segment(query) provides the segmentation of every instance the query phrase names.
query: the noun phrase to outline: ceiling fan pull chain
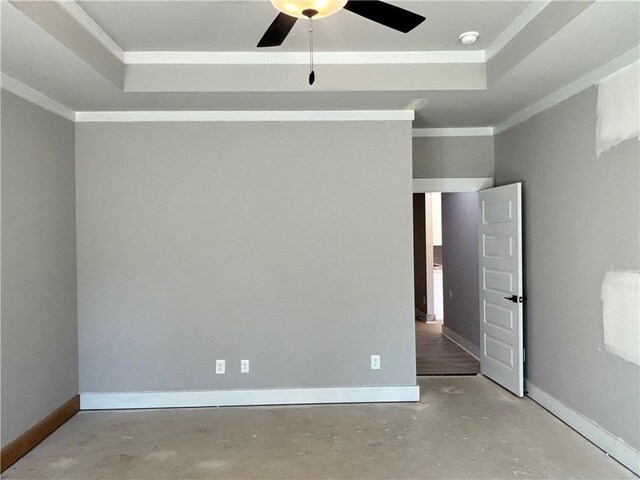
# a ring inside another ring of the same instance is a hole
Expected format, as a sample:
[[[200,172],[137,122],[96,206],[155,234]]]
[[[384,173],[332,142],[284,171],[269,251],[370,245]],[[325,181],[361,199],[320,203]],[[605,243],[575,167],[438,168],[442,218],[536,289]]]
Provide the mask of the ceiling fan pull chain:
[[[309,33],[310,55],[310,68],[309,81],[309,85],[313,85],[315,81],[314,65],[313,60],[313,19],[311,15],[309,18]]]

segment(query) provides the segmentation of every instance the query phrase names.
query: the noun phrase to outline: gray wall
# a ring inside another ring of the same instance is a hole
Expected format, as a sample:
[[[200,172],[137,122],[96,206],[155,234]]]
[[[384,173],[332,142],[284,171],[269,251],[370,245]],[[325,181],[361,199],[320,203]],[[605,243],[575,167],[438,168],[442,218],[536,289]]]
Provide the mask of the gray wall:
[[[78,393],[78,376],[76,290],[74,170],[74,124],[2,90],[1,95],[2,134],[1,139],[1,224],[2,232],[1,247],[2,305],[1,348],[2,376],[1,380],[2,424],[1,442],[3,447],[47,416]]]
[[[496,180],[498,185],[523,181],[525,245],[525,287],[528,299],[525,305],[527,368],[527,377],[535,385],[568,405],[638,450],[639,445],[640,367],[608,352],[603,345],[603,329],[601,287],[606,272],[612,270],[638,270],[640,266],[639,205],[639,144],[637,140],[627,140],[598,158],[595,154],[596,88],[593,87],[496,136]]]
[[[476,136],[474,137],[413,137],[413,178],[494,178],[494,138],[490,136]]]
[[[479,216],[478,197],[477,193],[444,193],[442,197],[443,273],[444,319],[444,325],[479,348],[479,329],[480,325],[479,312],[479,255],[478,246]]]
[[[119,123],[77,124],[76,132],[80,369],[80,392],[159,391],[237,388],[379,385],[416,385],[413,311],[411,137],[410,122],[245,123]],[[227,375],[214,375],[215,359],[227,360]],[[370,354],[381,354],[382,370],[370,371]],[[240,375],[240,359],[251,360],[251,374]]]

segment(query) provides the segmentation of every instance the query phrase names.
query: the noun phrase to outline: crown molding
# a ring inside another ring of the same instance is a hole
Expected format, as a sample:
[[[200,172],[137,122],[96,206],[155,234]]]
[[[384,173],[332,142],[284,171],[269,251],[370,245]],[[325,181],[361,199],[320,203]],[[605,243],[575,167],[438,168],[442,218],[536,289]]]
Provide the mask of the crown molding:
[[[0,87],[46,110],[72,121],[80,123],[99,122],[292,122],[315,121],[319,122],[328,121],[413,121],[415,114],[413,110],[371,110],[317,111],[93,111],[76,111],[61,104],[42,93],[3,73],[0,78]]]
[[[40,92],[7,75],[2,72],[0,79],[0,87],[11,93],[24,99],[48,111],[67,119],[74,122],[76,115],[75,111],[59,103]]]
[[[412,137],[417,138],[444,137],[466,137],[487,136],[491,136],[494,134],[493,127],[471,127],[469,128],[416,128],[412,130]]]
[[[54,0],[61,8],[125,65],[132,64],[307,64],[309,55],[305,52],[216,52],[126,51],[74,0]],[[421,51],[343,52],[316,52],[314,60],[317,64],[357,64],[450,63],[484,63],[496,54],[545,8],[552,0],[541,0],[530,3],[491,44],[486,50]]]
[[[81,8],[75,4],[60,0],[40,1],[16,0],[7,0],[32,22],[47,33],[68,50],[118,88],[122,89],[124,85],[124,65],[120,58],[112,52],[112,49],[105,45],[105,35],[99,35],[100,30],[97,24],[91,22],[88,16],[83,14]]]
[[[329,121],[413,121],[415,112],[411,110],[355,110],[353,111],[116,111],[76,112],[76,122],[291,122],[314,121],[318,122]]]
[[[229,122],[248,121],[380,121],[399,120],[412,121],[416,113],[412,110],[329,111],[123,111],[77,112],[27,85],[3,73],[0,78],[0,87],[42,108],[69,120],[79,122],[132,122],[155,121],[225,121]],[[529,119],[597,83],[602,79],[629,65],[638,61],[640,57],[640,45],[632,49],[528,107],[512,115],[502,122],[493,127],[447,128],[419,128],[411,130],[413,138],[489,136],[495,135]]]
[[[125,52],[93,19],[75,0],[56,0],[59,5],[85,29],[117,58],[123,63],[125,62]]]
[[[174,65],[198,65],[202,64],[219,65],[246,65],[250,64],[261,65],[306,65],[309,61],[309,52],[213,52],[191,51],[131,51],[124,53],[124,60],[126,65],[146,65],[151,64]],[[336,65],[359,64],[418,64],[485,63],[485,53],[481,49],[472,51],[405,51],[393,52],[389,51],[379,52],[314,52],[314,64]]]
[[[487,62],[496,55],[519,33],[545,9],[552,0],[538,0],[530,3],[494,40],[485,50],[485,57]]]
[[[590,87],[596,84],[602,79],[631,64],[640,60],[640,45],[617,57],[613,60],[590,72],[557,91],[512,115],[502,122],[494,127],[494,133],[497,134],[523,122],[540,113],[556,105]]]

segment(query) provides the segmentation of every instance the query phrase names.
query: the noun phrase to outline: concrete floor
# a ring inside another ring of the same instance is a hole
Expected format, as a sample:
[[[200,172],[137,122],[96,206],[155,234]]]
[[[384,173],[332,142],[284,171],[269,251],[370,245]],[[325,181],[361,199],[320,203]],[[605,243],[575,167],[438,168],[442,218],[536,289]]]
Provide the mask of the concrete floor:
[[[367,479],[390,478],[501,478],[572,478],[595,479],[636,478],[631,473],[529,399],[518,399],[482,376],[472,377],[421,377],[422,400],[415,404],[381,404],[134,411],[81,412],[31,452],[3,474],[4,479],[60,479],[295,478],[352,478]]]

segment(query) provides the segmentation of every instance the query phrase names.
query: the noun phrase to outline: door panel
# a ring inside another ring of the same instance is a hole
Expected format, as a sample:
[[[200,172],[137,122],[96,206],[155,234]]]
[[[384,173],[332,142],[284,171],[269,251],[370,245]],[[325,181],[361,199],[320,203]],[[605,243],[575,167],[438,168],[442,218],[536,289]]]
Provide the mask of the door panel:
[[[519,396],[524,395],[523,366],[523,303],[522,240],[521,211],[521,183],[479,191],[479,205],[481,217],[479,237],[481,344],[481,372],[485,375]]]
[[[492,326],[511,332],[513,331],[513,312],[510,310],[499,305],[485,303],[485,315],[486,323]]]

